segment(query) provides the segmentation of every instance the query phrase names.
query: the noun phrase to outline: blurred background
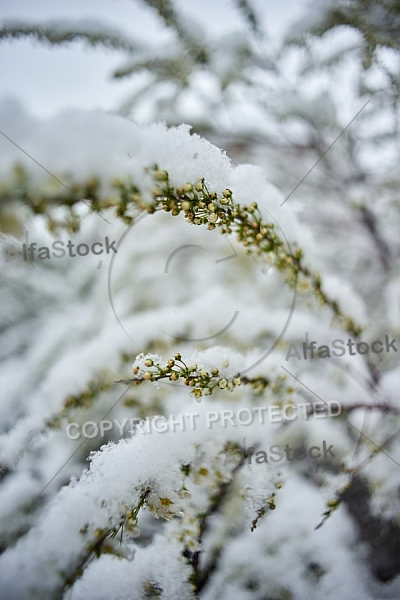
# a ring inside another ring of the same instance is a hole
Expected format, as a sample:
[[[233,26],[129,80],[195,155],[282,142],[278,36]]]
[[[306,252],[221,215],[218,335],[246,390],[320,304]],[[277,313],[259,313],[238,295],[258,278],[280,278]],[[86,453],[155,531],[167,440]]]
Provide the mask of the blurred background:
[[[34,116],[49,117],[64,109],[70,108],[116,110],[132,94],[133,82],[128,80],[111,81],[111,73],[121,64],[124,52],[117,48],[87,48],[78,40],[68,46],[52,47],[21,39],[19,43],[3,42],[1,49],[1,95],[19,98]],[[166,28],[161,18],[157,17],[149,4],[127,0],[117,0],[112,3],[106,0],[93,1],[89,0],[83,4],[77,0],[69,2],[48,2],[44,0],[34,6],[29,2],[5,0],[2,4],[2,21],[14,20],[41,23],[48,21],[61,21],[66,24],[79,22],[91,24],[94,29],[97,24],[103,24],[108,28],[124,34],[139,46],[152,48],[173,42],[175,35]],[[243,29],[243,19],[234,2],[226,1],[215,2],[207,1],[200,3],[182,1],[175,4],[177,11],[201,27],[209,37]],[[305,12],[306,3],[289,0],[284,3],[254,3],[261,24],[272,44],[278,48],[288,27]]]

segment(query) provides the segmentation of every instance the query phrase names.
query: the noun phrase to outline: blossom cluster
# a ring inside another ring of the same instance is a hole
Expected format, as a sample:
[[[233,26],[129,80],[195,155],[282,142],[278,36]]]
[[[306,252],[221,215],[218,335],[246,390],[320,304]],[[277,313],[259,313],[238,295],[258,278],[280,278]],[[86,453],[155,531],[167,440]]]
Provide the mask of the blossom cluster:
[[[266,377],[258,376],[253,378],[242,376],[238,373],[230,377],[217,368],[206,369],[183,359],[181,354],[177,353],[166,362],[158,355],[141,353],[136,358],[132,366],[133,378],[116,382],[119,383],[134,383],[139,386],[143,381],[156,382],[167,379],[173,383],[183,379],[183,384],[189,387],[191,393],[199,403],[203,396],[211,395],[215,389],[232,391],[242,384],[251,385],[256,393],[260,393],[268,387],[273,387],[275,391],[279,391],[286,379],[286,374],[280,374],[275,382]],[[293,388],[289,387],[285,390],[289,393],[293,392]]]
[[[163,210],[175,217],[183,213],[187,222],[197,226],[206,225],[209,230],[219,229],[222,234],[231,234],[236,233],[237,239],[246,249],[246,251],[260,257],[284,274],[286,282],[293,288],[309,290],[322,306],[329,307],[338,325],[358,339],[363,330],[352,318],[344,314],[338,302],[327,295],[323,288],[320,274],[311,270],[304,262],[303,251],[298,246],[292,251],[290,247],[285,248],[285,244],[274,223],[265,223],[262,218],[256,200],[245,206],[235,202],[232,190],[227,188],[219,195],[214,191],[209,190],[203,177],[194,183],[188,182],[179,188],[171,185],[168,172],[155,165],[152,168],[155,186],[152,192],[152,202],[147,202],[136,185],[115,179],[113,185],[117,188],[122,199],[117,208],[117,215],[130,223],[134,220],[128,213],[132,204],[151,214]]]

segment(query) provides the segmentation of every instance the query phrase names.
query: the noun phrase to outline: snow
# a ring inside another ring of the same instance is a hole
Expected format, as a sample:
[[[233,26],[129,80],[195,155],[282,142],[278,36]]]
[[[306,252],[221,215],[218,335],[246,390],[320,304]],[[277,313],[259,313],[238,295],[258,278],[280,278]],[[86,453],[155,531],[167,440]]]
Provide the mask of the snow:
[[[398,481],[399,441],[395,441],[376,457],[369,458],[398,428],[398,415],[365,409],[383,401],[397,408],[399,370],[396,352],[367,356],[381,373],[378,384],[371,381],[371,367],[360,354],[333,360],[285,360],[290,344],[316,340],[319,345],[350,337],[306,291],[289,290],[273,266],[250,257],[232,236],[223,236],[162,212],[138,218],[129,229],[109,208],[102,219],[82,203],[76,209],[82,226],[78,234],[48,232],[44,217],[32,218],[27,207],[15,207],[21,231],[0,234],[1,276],[0,366],[1,390],[0,463],[4,471],[0,489],[0,596],[6,599],[120,600],[138,597],[195,598],[190,582],[192,570],[182,552],[200,551],[200,568],[207,568],[217,555],[217,566],[199,595],[203,600],[273,598],[350,600],[398,597],[398,578],[385,587],[374,580],[369,568],[368,547],[358,540],[356,524],[343,505],[317,530],[327,503],[348,481],[348,474],[338,472],[340,465],[361,469],[371,488],[371,513],[383,519],[399,519]],[[257,201],[263,221],[275,224],[289,248],[303,247],[306,264],[321,273],[324,290],[365,329],[361,340],[399,338],[398,278],[398,154],[395,141],[386,139],[395,124],[384,90],[375,90],[375,100],[318,163],[320,157],[362,105],[357,85],[383,83],[376,73],[362,79],[354,35],[340,38],[347,42],[341,54],[336,36],[308,44],[308,53],[292,49],[271,68],[256,70],[251,58],[235,72],[236,56],[246,41],[230,33],[221,42],[223,57],[213,40],[211,68],[195,71],[175,108],[215,126],[208,142],[185,124],[172,128],[160,121],[143,126],[109,112],[69,110],[49,119],[33,118],[18,101],[0,100],[0,116],[5,134],[67,186],[98,176],[102,198],[115,193],[110,183],[115,177],[135,183],[148,201],[155,184],[149,170],[155,165],[168,172],[170,185],[180,187],[204,177],[210,191],[232,190],[234,200],[244,206]],[[132,362],[139,375],[157,370],[146,359],[162,366],[178,352],[188,364],[231,380],[239,373],[268,378],[272,383],[262,394],[248,385],[214,390],[197,404],[190,389],[178,382],[119,384],[115,381],[132,378]],[[349,408],[362,402],[365,406],[332,419],[298,419],[290,423],[254,422],[251,426],[207,426],[206,414],[319,399]],[[232,478],[232,463],[225,464],[226,446],[319,445],[323,439],[334,446],[335,461],[317,467],[313,461],[243,465]],[[196,427],[143,435],[113,431],[91,439],[69,439],[66,424],[101,423],[103,419],[141,419],[157,415],[167,417],[197,412]],[[59,239],[89,244],[108,238],[116,242],[118,253],[26,262],[4,256],[10,243],[20,250],[27,237],[39,247]],[[32,189],[61,193],[64,187],[5,137],[0,138],[0,174],[8,209],[13,166],[18,162],[28,170]],[[117,536],[105,540],[98,558],[87,547],[115,528]],[[316,26],[331,3],[327,1],[303,27]],[[127,514],[139,506],[138,530],[129,531]],[[199,521],[217,499],[222,502],[208,517],[201,540]],[[220,77],[232,76],[236,82],[222,91]],[[236,149],[223,132],[242,136]],[[289,199],[283,202],[312,166],[312,170]],[[93,380],[107,382],[103,389],[93,391]],[[386,242],[390,260],[383,266],[384,246]],[[274,493],[276,510],[265,508]],[[243,73],[254,83],[254,90],[243,80]],[[242,152],[246,164],[235,164]],[[47,424],[59,417],[59,428]],[[251,525],[263,509],[254,532]],[[320,57],[320,72],[313,73]]]

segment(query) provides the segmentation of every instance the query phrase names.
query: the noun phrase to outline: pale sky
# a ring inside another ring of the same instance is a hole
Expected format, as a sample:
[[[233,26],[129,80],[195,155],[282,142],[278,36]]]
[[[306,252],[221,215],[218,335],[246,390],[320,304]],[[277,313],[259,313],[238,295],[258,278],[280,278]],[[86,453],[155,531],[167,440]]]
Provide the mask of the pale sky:
[[[30,113],[39,117],[48,117],[68,108],[100,108],[106,110],[115,109],[125,99],[132,87],[132,80],[112,81],[109,76],[112,70],[123,61],[124,55],[113,50],[90,49],[78,42],[57,48],[24,40],[0,42],[0,98],[15,97],[21,100]],[[95,19],[124,31],[136,39],[150,44],[153,40],[168,39],[168,35],[160,19],[140,0],[50,0],[41,0],[34,2],[27,0],[2,0],[0,11],[0,21],[13,19],[31,21]],[[239,22],[233,0],[175,0],[174,4],[195,21],[199,22],[214,34],[236,28]],[[306,0],[284,0],[280,2],[257,0],[253,2],[271,39],[276,45],[289,24],[302,14]]]

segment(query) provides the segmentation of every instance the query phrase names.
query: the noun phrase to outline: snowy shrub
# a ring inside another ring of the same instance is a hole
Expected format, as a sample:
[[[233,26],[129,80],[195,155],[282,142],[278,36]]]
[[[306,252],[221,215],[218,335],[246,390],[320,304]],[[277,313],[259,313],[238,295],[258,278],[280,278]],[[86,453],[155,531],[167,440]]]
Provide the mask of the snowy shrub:
[[[400,547],[398,352],[400,346],[398,200],[398,66],[394,61],[398,12],[393,2],[314,3],[313,18],[292,28],[274,64],[256,11],[247,0],[236,3],[250,33],[213,39],[167,2],[147,1],[175,34],[174,43],[146,48],[116,30],[94,23],[4,24],[2,38],[29,36],[55,45],[80,40],[126,53],[126,62],[114,72],[117,78],[148,72],[152,81],[125,102],[121,115],[69,110],[51,119],[37,120],[15,101],[0,100],[0,114],[7,127],[0,142],[1,284],[0,362],[2,422],[0,440],[0,589],[2,599],[126,600],[152,598],[273,600],[397,598],[399,593]],[[149,124],[133,122],[143,97],[149,98]],[[290,448],[282,459],[266,458],[265,448]],[[168,102],[157,96],[165,80],[171,84]],[[349,351],[335,354],[338,339]],[[111,423],[131,423],[127,432]],[[308,449],[325,447],[317,458]],[[221,116],[232,114],[234,127]],[[331,403],[341,409],[333,417]],[[337,93],[338,80],[346,93]]]

